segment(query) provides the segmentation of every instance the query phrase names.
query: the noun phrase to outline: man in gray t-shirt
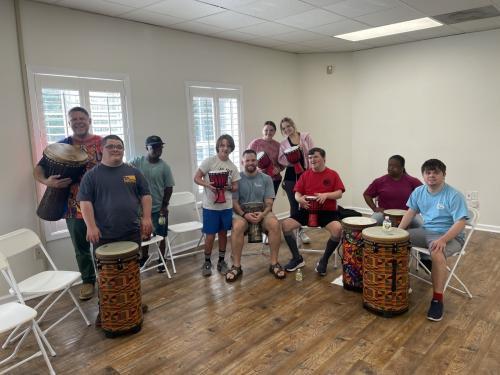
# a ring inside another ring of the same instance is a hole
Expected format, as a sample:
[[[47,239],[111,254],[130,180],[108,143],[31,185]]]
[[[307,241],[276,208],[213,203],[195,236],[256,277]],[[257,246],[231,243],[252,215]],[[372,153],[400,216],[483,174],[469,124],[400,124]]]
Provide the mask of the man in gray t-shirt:
[[[275,195],[272,179],[267,175],[262,173],[257,170],[257,160],[255,151],[251,150],[247,150],[243,153],[242,160],[244,171],[240,173],[239,187],[238,191],[233,194],[233,210],[234,212],[232,225],[231,244],[233,264],[231,268],[226,275],[226,281],[231,282],[237,280],[242,273],[241,264],[241,258],[245,232],[247,231],[249,224],[262,224],[262,230],[268,233],[269,243],[271,251],[271,263],[268,270],[278,279],[283,279],[286,275],[284,270],[278,262],[278,253],[281,240],[280,227],[279,223],[276,217],[272,212],[272,208]],[[262,212],[249,212],[245,211],[245,204],[250,203],[263,203],[264,208]]]

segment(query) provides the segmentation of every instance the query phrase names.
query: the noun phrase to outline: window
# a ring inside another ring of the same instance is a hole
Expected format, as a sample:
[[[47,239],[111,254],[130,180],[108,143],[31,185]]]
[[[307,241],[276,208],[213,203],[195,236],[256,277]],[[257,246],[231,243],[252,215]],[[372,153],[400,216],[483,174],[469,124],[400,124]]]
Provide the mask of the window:
[[[72,107],[81,106],[87,109],[92,119],[91,132],[101,136],[115,134],[123,138],[126,148],[126,156],[130,157],[133,153],[131,138],[131,132],[126,109],[126,78],[99,78],[76,75],[61,75],[50,72],[30,70],[29,75],[29,88],[32,112],[32,139],[34,147],[33,157],[36,164],[40,158],[46,146],[71,135],[72,131],[68,123],[67,113]],[[46,240],[52,240],[68,236],[64,219],[57,222],[43,222]],[[38,184],[37,193],[39,200],[43,195],[44,187]]]
[[[242,122],[241,119],[241,88],[234,86],[219,85],[215,84],[191,83],[187,83],[187,92],[189,100],[188,108],[190,123],[192,166],[192,174],[194,175],[202,161],[208,157],[216,154],[216,142],[219,136],[223,134],[228,134],[232,136],[235,142],[235,149],[230,155],[230,159],[235,165],[239,167],[243,141],[241,135]],[[198,193],[202,191],[202,187],[198,187]]]

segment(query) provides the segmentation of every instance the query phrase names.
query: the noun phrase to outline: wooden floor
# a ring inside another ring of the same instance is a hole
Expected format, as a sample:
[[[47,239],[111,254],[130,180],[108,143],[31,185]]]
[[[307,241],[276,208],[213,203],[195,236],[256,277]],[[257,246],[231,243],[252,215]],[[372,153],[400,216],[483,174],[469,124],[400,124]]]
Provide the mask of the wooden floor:
[[[304,281],[298,283],[292,274],[283,281],[274,279],[268,272],[268,257],[261,255],[248,255],[243,257],[244,274],[241,280],[233,284],[227,284],[219,274],[203,279],[200,271],[202,256],[178,259],[178,273],[170,280],[154,271],[143,279],[143,301],[149,305],[142,331],[132,336],[108,340],[101,331],[85,326],[80,316],[75,313],[64,323],[49,333],[48,337],[58,355],[51,360],[58,374],[239,374],[255,373],[272,374],[308,373],[355,374],[500,374],[500,263],[499,259],[500,234],[477,232],[473,235],[469,252],[463,260],[459,272],[475,297],[471,300],[451,292],[445,296],[445,316],[442,322],[429,322],[425,316],[432,293],[429,286],[413,279],[409,313],[389,319],[374,315],[362,308],[361,295],[329,283],[341,272],[330,267],[327,277],[321,278],[313,272],[317,255],[305,255]],[[40,357],[24,365],[16,374],[46,374],[46,367]],[[82,303],[90,319],[96,319],[96,299]],[[283,246],[280,258],[283,264],[288,257],[288,251]],[[30,341],[21,356],[32,350],[34,341]],[[244,250],[251,251],[260,249],[253,245]],[[312,244],[316,249],[322,242],[318,241]],[[321,239],[322,234],[316,234],[316,240]]]

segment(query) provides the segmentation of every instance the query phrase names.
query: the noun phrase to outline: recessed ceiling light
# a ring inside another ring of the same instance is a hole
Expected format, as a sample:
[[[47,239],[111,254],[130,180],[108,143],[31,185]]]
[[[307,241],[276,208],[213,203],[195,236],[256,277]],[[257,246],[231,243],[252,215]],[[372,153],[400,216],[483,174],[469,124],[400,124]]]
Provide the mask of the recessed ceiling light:
[[[428,17],[418,19],[402,22],[387,25],[358,31],[339,35],[335,35],[335,37],[351,41],[357,41],[381,37],[391,35],[403,33],[441,26],[443,24]]]

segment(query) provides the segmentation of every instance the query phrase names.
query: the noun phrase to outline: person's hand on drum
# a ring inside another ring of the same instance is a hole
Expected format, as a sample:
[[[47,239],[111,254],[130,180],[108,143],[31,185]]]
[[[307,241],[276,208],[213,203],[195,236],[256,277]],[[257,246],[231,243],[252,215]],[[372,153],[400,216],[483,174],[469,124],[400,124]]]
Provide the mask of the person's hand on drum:
[[[301,207],[305,209],[309,209],[309,204],[305,198],[305,196],[301,196],[297,201]]]
[[[316,193],[315,196],[317,197],[316,199],[322,206],[328,198],[328,194],[330,193]]]
[[[206,187],[212,191],[213,193],[217,193],[217,188],[214,186],[214,182],[210,181],[207,185],[204,186]]]
[[[151,217],[142,217],[141,222],[141,233],[143,237],[149,238],[151,235],[153,229]]]
[[[96,225],[92,226],[87,225],[87,233],[86,237],[87,241],[88,241],[94,244],[98,242],[101,236],[101,235],[100,231]]]
[[[65,188],[69,186],[72,182],[72,178],[61,178],[61,175],[53,175],[48,177],[45,181],[45,185],[52,188]]]
[[[245,215],[245,219],[252,224],[257,224],[263,219],[262,212],[253,212],[249,213],[246,213]]]
[[[275,176],[279,174],[280,174],[281,171],[278,167],[274,166],[273,169],[273,176]]]

